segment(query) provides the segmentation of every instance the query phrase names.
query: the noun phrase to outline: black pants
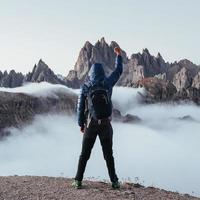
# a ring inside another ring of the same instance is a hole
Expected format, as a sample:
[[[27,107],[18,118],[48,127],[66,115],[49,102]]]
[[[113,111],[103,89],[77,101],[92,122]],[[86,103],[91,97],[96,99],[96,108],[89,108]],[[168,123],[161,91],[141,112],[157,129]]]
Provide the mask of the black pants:
[[[104,158],[106,162],[108,170],[109,175],[111,182],[115,182],[119,180],[115,172],[114,160],[112,147],[113,143],[112,140],[113,134],[113,130],[111,125],[109,121],[100,125],[95,122],[91,121],[89,127],[85,129],[84,136],[83,134],[82,149],[81,154],[79,158],[78,168],[77,173],[75,177],[75,181],[76,180],[82,181],[83,177],[83,176],[87,162],[90,157],[91,151],[94,145],[97,135],[99,136],[100,142],[102,147]]]

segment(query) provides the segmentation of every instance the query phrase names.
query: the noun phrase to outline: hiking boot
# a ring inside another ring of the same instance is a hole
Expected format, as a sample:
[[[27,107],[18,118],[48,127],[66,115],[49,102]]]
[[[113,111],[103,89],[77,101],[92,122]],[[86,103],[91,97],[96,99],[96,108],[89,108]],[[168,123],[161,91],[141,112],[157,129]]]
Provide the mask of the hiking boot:
[[[73,181],[72,186],[76,188],[77,189],[81,189],[82,187],[82,181],[74,180],[74,183]]]
[[[115,189],[119,189],[120,188],[120,184],[117,180],[116,182],[112,182],[112,188]]]

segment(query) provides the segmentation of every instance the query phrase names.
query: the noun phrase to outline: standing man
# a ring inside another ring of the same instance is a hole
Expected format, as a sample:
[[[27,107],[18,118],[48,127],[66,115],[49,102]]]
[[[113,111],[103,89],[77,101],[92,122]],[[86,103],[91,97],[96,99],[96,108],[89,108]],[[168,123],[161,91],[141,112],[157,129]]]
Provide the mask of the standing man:
[[[115,167],[112,147],[113,143],[112,139],[113,135],[113,130],[110,122],[111,118],[112,110],[112,104],[111,100],[112,90],[113,87],[119,79],[121,74],[122,74],[123,68],[121,52],[120,48],[116,47],[114,50],[116,54],[115,70],[111,74],[109,77],[106,77],[102,64],[98,63],[93,64],[89,72],[89,81],[83,84],[80,94],[78,102],[78,123],[80,127],[80,130],[83,134],[82,149],[79,160],[77,173],[75,177],[75,181],[73,182],[73,186],[79,190],[82,186],[82,182],[83,176],[87,162],[90,157],[91,151],[95,142],[97,135],[99,136],[100,142],[102,147],[104,158],[106,162],[110,179],[112,183],[112,188],[114,189],[121,188],[115,171]]]

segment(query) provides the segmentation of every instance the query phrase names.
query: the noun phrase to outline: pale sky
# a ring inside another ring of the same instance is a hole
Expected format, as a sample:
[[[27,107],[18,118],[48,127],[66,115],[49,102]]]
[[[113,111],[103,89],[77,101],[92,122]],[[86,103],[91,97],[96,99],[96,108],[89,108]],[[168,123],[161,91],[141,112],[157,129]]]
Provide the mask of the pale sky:
[[[171,62],[185,58],[189,59],[195,63],[200,65],[200,42],[199,38],[200,34],[200,0],[107,0],[0,0],[0,70],[8,70],[12,69],[26,73],[32,69],[34,65],[41,57],[55,72],[63,75],[67,75],[69,69],[72,69],[78,56],[79,51],[87,40],[94,44],[99,39],[104,36],[107,42],[114,40],[127,52],[129,56],[140,51],[144,48],[148,48],[152,54],[157,55],[157,51],[161,53],[164,59]]]

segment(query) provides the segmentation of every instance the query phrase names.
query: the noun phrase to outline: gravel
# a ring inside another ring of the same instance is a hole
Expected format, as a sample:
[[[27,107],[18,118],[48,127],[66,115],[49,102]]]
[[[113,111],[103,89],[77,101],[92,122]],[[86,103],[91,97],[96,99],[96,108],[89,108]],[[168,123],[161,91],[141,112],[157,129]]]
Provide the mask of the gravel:
[[[135,200],[166,200],[170,199],[177,200],[196,200],[200,198],[196,198],[186,194],[183,195],[178,193],[166,191],[161,189],[150,187],[144,187],[138,184],[130,183],[123,183],[120,190],[115,190],[111,189],[111,185],[109,183],[93,181],[83,181],[83,188],[79,190],[72,187],[71,184],[73,181],[72,179],[60,177],[48,177],[26,176],[10,176],[6,177],[0,177],[0,200],[75,200],[73,199],[82,200],[107,200],[105,199],[114,200],[122,200],[126,199]]]

